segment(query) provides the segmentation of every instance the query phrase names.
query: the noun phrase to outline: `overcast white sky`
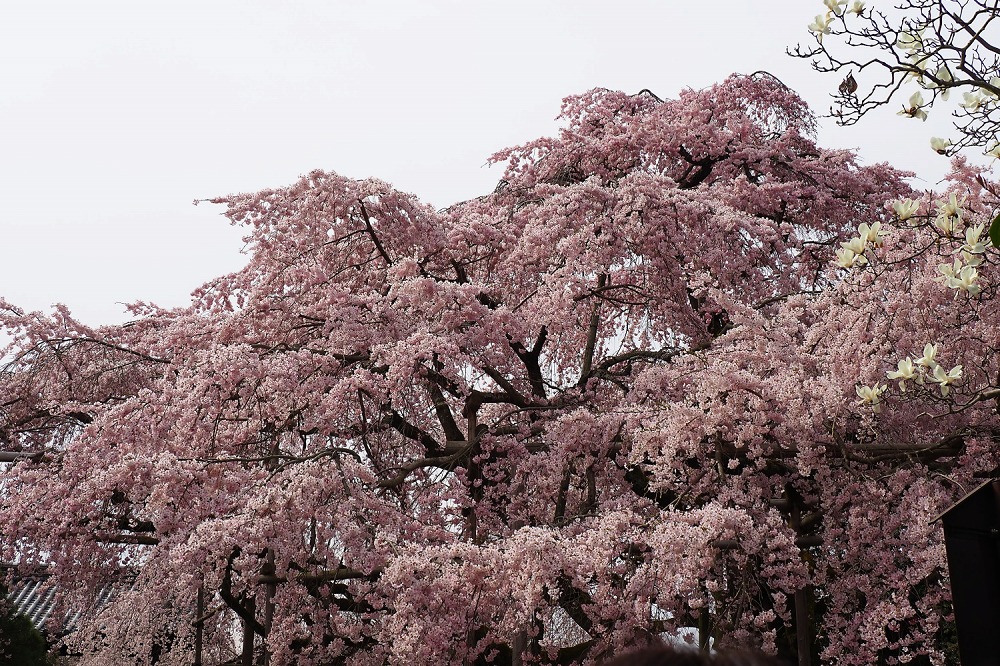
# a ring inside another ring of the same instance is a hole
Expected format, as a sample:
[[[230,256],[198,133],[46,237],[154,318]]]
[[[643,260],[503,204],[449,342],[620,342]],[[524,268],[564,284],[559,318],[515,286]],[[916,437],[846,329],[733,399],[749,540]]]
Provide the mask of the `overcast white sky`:
[[[64,302],[88,324],[123,321],[122,302],[145,300],[168,306],[186,305],[191,291],[206,280],[242,266],[240,231],[229,226],[215,205],[191,206],[193,199],[285,185],[316,167],[355,177],[377,176],[440,207],[492,190],[500,173],[482,166],[494,150],[554,133],[561,98],[596,86],[636,92],[644,87],[669,98],[685,87],[702,88],[736,72],[771,71],[821,111],[838,80],[812,74],[807,63],[784,55],[786,46],[809,39],[805,27],[823,8],[821,0],[697,0],[586,0],[477,2],[472,0],[176,0],[166,3],[54,0],[35,2],[4,2],[0,32],[0,297],[33,310]],[[947,135],[947,124],[898,119],[889,111],[844,130],[824,120],[819,142],[824,146],[857,148],[866,162],[886,161],[919,172],[922,187],[931,187],[947,171],[947,161],[928,148],[930,134]]]

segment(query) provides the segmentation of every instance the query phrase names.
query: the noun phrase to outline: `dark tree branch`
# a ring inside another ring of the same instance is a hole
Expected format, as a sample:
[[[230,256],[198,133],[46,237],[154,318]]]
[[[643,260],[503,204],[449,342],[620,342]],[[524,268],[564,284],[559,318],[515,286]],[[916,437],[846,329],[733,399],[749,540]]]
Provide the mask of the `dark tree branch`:
[[[377,484],[377,488],[394,488],[402,485],[411,473],[422,468],[433,467],[449,471],[470,455],[478,443],[478,437],[470,442],[461,442],[461,448],[451,455],[416,459],[396,468],[398,472],[395,476],[381,481]]]
[[[420,428],[412,424],[396,411],[387,405],[384,409],[386,414],[383,418],[383,423],[390,426],[406,437],[421,443],[427,452],[442,451],[444,447],[428,433]]]
[[[586,341],[584,351],[580,378],[578,382],[579,386],[583,387],[590,375],[600,322],[600,301],[595,301],[592,306]],[[608,278],[607,274],[598,275],[597,291],[607,288]]]
[[[391,265],[393,262],[375,231],[371,222],[371,218],[368,212],[363,200],[358,201],[365,225],[365,229],[372,241],[376,249],[387,265]]]
[[[220,596],[227,606],[235,612],[245,623],[248,629],[263,637],[267,637],[267,630],[262,624],[258,622],[254,614],[244,606],[243,602],[235,597],[232,592],[232,578],[234,562],[241,552],[239,547],[234,547],[227,559],[224,575],[220,587]]]
[[[488,376],[509,395],[512,397],[512,404],[528,404],[527,398],[520,393],[512,383],[497,370],[488,365],[483,365],[482,370]]]
[[[436,414],[444,432],[447,440],[461,440],[465,438],[458,426],[455,420],[447,400],[438,385],[432,382],[427,382],[427,389],[430,394],[431,398]]]
[[[525,366],[534,396],[544,399],[548,397],[540,364],[541,351],[547,339],[548,332],[546,327],[542,326],[535,343],[529,351],[520,342],[511,341],[510,346]]]

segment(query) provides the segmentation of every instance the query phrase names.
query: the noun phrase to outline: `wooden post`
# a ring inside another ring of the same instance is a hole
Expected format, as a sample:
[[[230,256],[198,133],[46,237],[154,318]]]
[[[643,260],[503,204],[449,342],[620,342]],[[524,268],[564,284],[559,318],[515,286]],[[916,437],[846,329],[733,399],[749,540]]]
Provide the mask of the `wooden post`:
[[[811,618],[809,610],[808,586],[796,591],[794,595],[796,630],[796,643],[799,666],[811,666]]]
[[[204,621],[202,618],[204,614],[204,585],[202,584],[198,589],[196,606],[195,647],[194,662],[193,666],[202,666],[203,631]]]
[[[269,634],[273,618],[274,608],[273,598],[275,593],[276,586],[274,582],[269,582],[265,584],[265,594],[264,615],[262,623],[264,630]],[[273,579],[275,572],[274,551],[269,547],[266,552],[265,563],[263,567],[261,573],[270,577]],[[269,662],[269,652],[266,634],[263,638],[263,648],[258,660],[258,666],[268,666]]]
[[[512,653],[511,658],[511,666],[523,666],[523,655],[527,648],[528,639],[527,631],[523,629],[517,632],[513,638],[511,646]]]
[[[711,618],[707,607],[703,607],[698,618],[698,635],[699,649],[704,652],[709,652],[711,648]]]
[[[249,622],[245,622],[243,639],[242,654],[242,666],[254,666],[253,662],[255,635],[254,629]],[[244,607],[252,617],[256,610],[255,599],[250,596],[245,602]]]
[[[796,591],[793,598],[795,615],[797,660],[798,666],[811,666],[811,643],[812,621],[809,604],[811,593],[811,586],[807,585]],[[789,503],[789,523],[796,535],[800,536],[801,524],[801,507],[790,488],[786,493]]]

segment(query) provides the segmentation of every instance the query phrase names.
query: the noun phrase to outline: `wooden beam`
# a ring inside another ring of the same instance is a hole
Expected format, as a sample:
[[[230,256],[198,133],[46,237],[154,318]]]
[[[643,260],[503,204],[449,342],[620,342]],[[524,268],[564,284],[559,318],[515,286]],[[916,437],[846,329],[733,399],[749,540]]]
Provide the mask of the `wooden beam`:
[[[9,463],[16,462],[20,460],[31,459],[40,459],[44,452],[3,451],[0,451],[0,463]]]
[[[195,650],[193,666],[202,666],[202,655],[203,635],[204,619],[200,619],[204,616],[204,585],[201,585],[198,590],[196,608],[196,618],[199,618],[195,625],[196,630],[194,651]]]

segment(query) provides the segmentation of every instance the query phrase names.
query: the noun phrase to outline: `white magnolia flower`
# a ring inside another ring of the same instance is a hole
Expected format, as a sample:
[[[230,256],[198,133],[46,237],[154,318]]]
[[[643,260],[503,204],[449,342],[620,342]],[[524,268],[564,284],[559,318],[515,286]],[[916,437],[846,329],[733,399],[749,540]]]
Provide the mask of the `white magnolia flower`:
[[[937,344],[926,343],[923,350],[923,356],[915,362],[917,365],[928,369],[932,369],[938,365],[935,359],[937,348]]]
[[[935,86],[924,81],[924,75],[930,73],[926,66],[930,63],[931,57],[929,55],[918,52],[913,52],[907,56],[912,65],[914,70],[909,73],[909,78],[915,79],[924,87],[932,88]]]
[[[948,199],[938,202],[938,217],[935,224],[942,232],[949,235],[954,232],[958,222],[962,216],[962,210],[967,198],[963,196],[960,201],[957,197],[955,193],[951,193]]]
[[[966,201],[966,197],[963,196],[961,200],[958,199],[955,193],[951,193],[948,199],[942,202],[939,202],[939,214],[955,217],[960,216],[962,207],[963,207]]]
[[[983,255],[979,254],[973,254],[966,251],[962,250],[960,254],[962,261],[969,266],[977,267],[983,263]]]
[[[863,255],[867,246],[867,240],[865,236],[860,236],[851,239],[849,242],[842,242],[841,244],[842,248],[847,249],[858,255]]]
[[[904,31],[899,34],[896,42],[896,46],[901,49],[912,55],[914,53],[918,51],[922,48],[922,32],[914,32]]]
[[[832,17],[829,13],[825,15],[817,15],[812,23],[808,24],[808,30],[817,34],[817,38],[821,43],[823,34],[830,34],[830,25],[832,22]]]
[[[981,241],[981,236],[985,229],[985,224],[983,223],[978,225],[967,227],[965,231],[965,243],[960,249],[965,253],[977,255],[986,253],[986,245]]]
[[[876,247],[883,247],[883,237],[889,233],[881,230],[881,221],[875,221],[871,226],[866,223],[861,223],[858,228],[859,237],[866,242],[871,244]]]
[[[938,365],[934,369],[930,378],[933,381],[939,384],[942,396],[947,396],[950,390],[950,385],[962,377],[962,365],[955,366],[950,371],[946,372],[942,366]]]
[[[965,231],[965,243],[959,248],[960,256],[965,264],[972,267],[976,267],[982,264],[987,247],[981,239],[982,234],[985,230],[985,224],[982,223],[978,225],[967,227]]]
[[[930,143],[933,150],[939,154],[947,154],[947,148],[952,144],[950,140],[937,137],[931,137]]]
[[[998,142],[989,150],[985,154],[989,156],[993,156],[995,158],[1000,158],[1000,142]]]
[[[867,263],[867,259],[862,255],[858,254],[847,248],[843,248],[836,251],[836,263],[843,268],[848,269],[858,266],[863,266]]]
[[[832,13],[837,16],[842,16],[844,12],[844,8],[847,4],[848,0],[824,0],[824,4],[830,11]]]
[[[857,394],[861,400],[861,404],[867,404],[871,406],[873,412],[878,413],[880,410],[881,395],[886,391],[886,385],[876,385],[870,386],[858,386],[856,389]]]
[[[961,271],[964,265],[957,257],[951,264],[945,263],[938,265],[938,271],[942,274],[940,280],[946,283],[950,279],[955,278]]]
[[[983,263],[984,259],[983,255],[979,254],[972,254],[965,251],[962,251],[960,256],[965,264],[969,266],[978,267]]]
[[[939,214],[934,223],[936,228],[938,228],[944,235],[949,236],[953,234],[955,230],[957,218],[946,215],[941,215]]]
[[[906,392],[905,381],[914,379],[916,372],[916,368],[911,358],[909,357],[898,361],[896,371],[887,371],[887,378],[891,380],[899,379],[899,386],[901,391]]]
[[[981,224],[968,227],[965,235],[967,244],[971,245],[978,244],[982,234],[985,230],[985,223],[979,223]]]
[[[981,291],[981,286],[976,283],[978,276],[978,270],[973,266],[965,266],[955,276],[946,278],[946,285],[951,288],[961,291],[965,291],[971,295],[978,295]]]
[[[929,87],[937,87],[941,88],[940,95],[943,100],[947,100],[949,96],[949,88],[941,86],[952,82],[953,78],[947,66],[940,66],[934,73],[934,77],[939,80],[942,84],[934,84]]]
[[[959,105],[971,112],[977,111],[984,103],[984,99],[979,91],[971,92],[963,92],[963,102]]]
[[[923,110],[924,102],[921,92],[917,90],[909,99],[907,105],[904,105],[904,109],[896,114],[916,118],[926,121],[927,117],[927,113]]]
[[[848,12],[849,13],[853,13],[859,15],[861,15],[865,7],[864,3],[860,0],[854,0]]]
[[[909,219],[915,215],[919,209],[920,203],[917,201],[907,198],[908,199],[897,200],[892,202],[892,207],[897,217],[901,222]]]

